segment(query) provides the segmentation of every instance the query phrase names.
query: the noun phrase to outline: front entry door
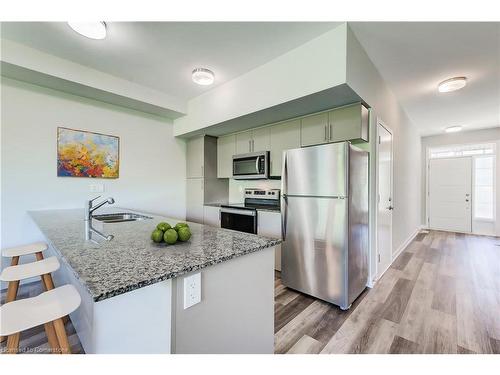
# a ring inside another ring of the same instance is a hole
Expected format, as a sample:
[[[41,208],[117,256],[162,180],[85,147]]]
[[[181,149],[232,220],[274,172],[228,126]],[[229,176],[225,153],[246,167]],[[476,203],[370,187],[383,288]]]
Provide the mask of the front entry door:
[[[456,158],[431,159],[429,163],[429,228],[439,230],[465,232],[471,232],[471,171],[472,162],[471,157]]]
[[[392,133],[379,122],[377,129],[378,133],[378,199],[377,222],[377,278],[381,277],[382,275],[390,265],[392,261],[392,221],[393,199],[393,192],[392,188],[393,184],[393,154],[392,150],[393,138]]]

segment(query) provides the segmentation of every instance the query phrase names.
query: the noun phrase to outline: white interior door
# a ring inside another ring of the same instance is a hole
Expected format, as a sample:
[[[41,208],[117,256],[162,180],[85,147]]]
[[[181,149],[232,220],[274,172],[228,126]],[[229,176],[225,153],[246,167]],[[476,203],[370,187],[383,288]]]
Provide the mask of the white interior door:
[[[385,127],[379,123],[377,127],[378,135],[378,192],[377,229],[377,277],[380,277],[390,265],[392,261],[392,222],[393,200],[393,154],[392,150],[393,144],[393,137],[391,132]]]
[[[439,230],[465,232],[471,232],[471,180],[472,162],[471,157],[431,159],[429,163],[429,184],[428,188],[429,200],[429,228]]]

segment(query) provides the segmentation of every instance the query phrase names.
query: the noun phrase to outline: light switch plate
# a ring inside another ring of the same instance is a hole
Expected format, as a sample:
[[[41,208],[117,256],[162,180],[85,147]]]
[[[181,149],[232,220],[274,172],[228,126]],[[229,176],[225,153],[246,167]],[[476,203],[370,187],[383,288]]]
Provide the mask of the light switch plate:
[[[184,309],[186,309],[200,302],[201,302],[201,274],[199,271],[198,273],[185,277],[183,281],[184,283]]]
[[[95,193],[100,193],[104,192],[104,185],[102,184],[91,184],[89,188],[90,188],[90,192]]]

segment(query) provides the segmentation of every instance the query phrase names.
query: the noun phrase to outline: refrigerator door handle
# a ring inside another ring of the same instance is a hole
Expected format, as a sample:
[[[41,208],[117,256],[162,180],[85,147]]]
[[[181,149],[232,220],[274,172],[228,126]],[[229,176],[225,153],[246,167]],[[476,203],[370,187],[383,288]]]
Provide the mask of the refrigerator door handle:
[[[282,236],[282,240],[284,241],[286,237],[287,212],[287,158],[287,154],[285,150],[283,157],[282,179],[281,190],[282,194],[281,203],[281,216]]]

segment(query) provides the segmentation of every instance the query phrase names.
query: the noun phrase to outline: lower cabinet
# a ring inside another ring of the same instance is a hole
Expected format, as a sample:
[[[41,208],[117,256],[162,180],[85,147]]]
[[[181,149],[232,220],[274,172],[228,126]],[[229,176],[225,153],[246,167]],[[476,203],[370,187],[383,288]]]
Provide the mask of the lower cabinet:
[[[218,227],[220,227],[220,207],[215,206],[211,206],[205,205],[204,208],[204,224],[207,225]]]
[[[258,211],[257,228],[257,234],[263,236],[271,238],[282,238],[281,227],[281,212],[262,211]],[[277,245],[275,248],[275,269],[281,272],[281,245]]]

